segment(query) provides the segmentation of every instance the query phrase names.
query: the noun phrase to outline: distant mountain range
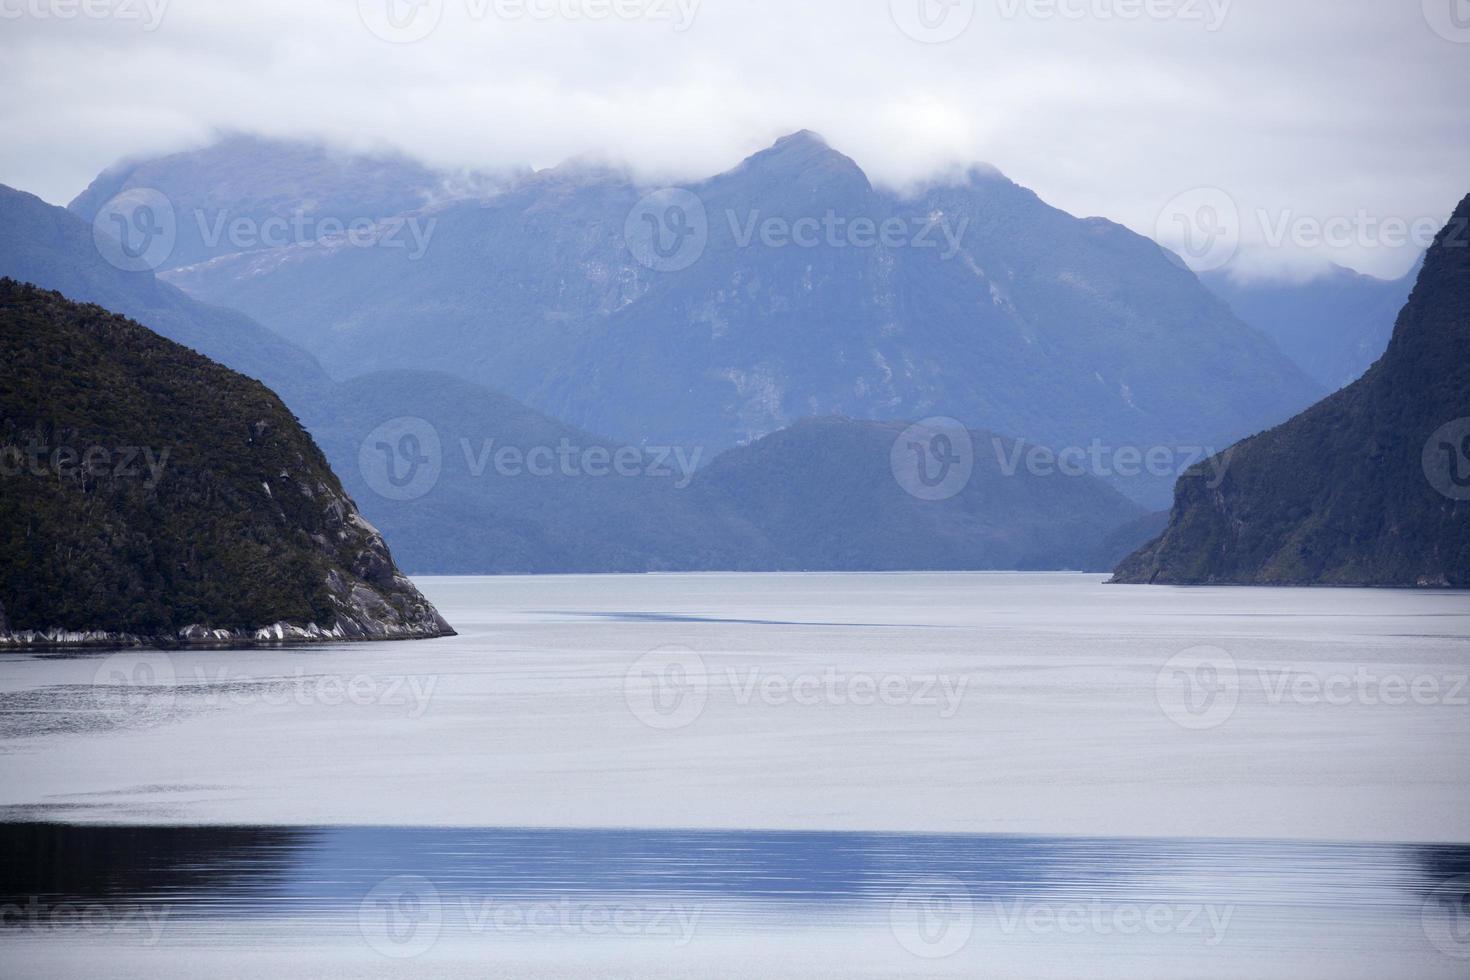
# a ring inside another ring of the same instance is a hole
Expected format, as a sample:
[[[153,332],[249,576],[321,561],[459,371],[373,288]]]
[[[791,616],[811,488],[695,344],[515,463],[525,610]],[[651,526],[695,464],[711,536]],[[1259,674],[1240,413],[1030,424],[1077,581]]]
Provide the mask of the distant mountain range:
[[[1114,580],[1132,583],[1220,583],[1470,587],[1470,197],[1466,197],[1429,252],[1384,354],[1360,379],[1290,421],[1231,448],[1225,458],[1190,471],[1180,479],[1170,521],[1162,536],[1119,565]]]
[[[1397,280],[1382,280],[1335,265],[1325,274],[1302,282],[1238,278],[1229,271],[1208,272],[1200,276],[1205,285],[1227,302],[1239,317],[1268,336],[1315,381],[1328,391],[1336,390],[1359,378],[1386,350],[1398,312],[1406,302],[1423,263]]]
[[[396,566],[379,532],[363,520],[313,442],[270,390],[122,317],[7,278],[0,283],[0,646],[198,644],[435,637],[453,632]]]
[[[683,570],[1100,569],[1120,565],[1117,581],[1465,585],[1470,471],[1465,247],[1441,235],[1387,344],[1384,325],[1410,286],[1341,271],[1298,285],[1196,277],[1171,253],[1107,220],[1072,218],[986,166],[906,195],[873,187],[855,163],[806,131],[788,137],[723,174],[679,188],[648,189],[618,170],[578,161],[535,174],[446,175],[409,160],[236,136],[204,149],[114,166],[64,210],[0,186],[0,273],[121,313],[276,390],[410,570],[459,573]],[[62,298],[10,285],[34,343],[51,343],[32,321],[54,319],[69,329],[108,322],[97,309],[74,313]],[[0,405],[11,444],[61,422],[41,419],[12,391]],[[1150,513],[1181,461],[1207,458],[1180,480],[1172,513]],[[327,608],[311,590],[288,614],[299,625]],[[1367,369],[1362,378],[1284,425],[1256,434]],[[156,605],[136,601],[139,628],[169,630]],[[242,624],[270,603],[217,610],[215,621]],[[253,405],[257,390],[220,380],[220,389]],[[53,379],[24,374],[26,384],[71,384],[63,363]],[[286,555],[290,575],[317,560]],[[171,354],[158,360],[186,373],[191,362]],[[188,538],[160,538],[160,547],[189,550]],[[134,398],[145,421],[166,411]],[[85,329],[72,340],[97,355]]]
[[[332,187],[363,168],[376,175],[402,163],[321,164],[322,151],[245,141],[132,165],[103,176],[71,208],[90,222],[118,189],[161,194],[182,227],[220,228],[241,216],[248,230],[262,212],[353,210],[376,230],[223,252],[196,246],[190,230],[158,265],[168,279],[200,299],[241,310],[311,352],[339,379],[396,367],[441,371],[509,395],[554,418],[627,444],[700,446],[706,459],[812,416],[884,421],[940,416],[1056,449],[1100,445],[1107,451],[1216,448],[1284,419],[1325,392],[1258,330],[1242,322],[1173,256],[1149,240],[1101,218],[1074,219],[983,165],[907,196],[874,187],[856,163],[804,131],[709,179],[654,193],[622,172],[581,162],[478,186],[458,201],[437,194],[447,183],[408,166],[396,198],[371,179],[364,190]],[[1163,505],[1175,474],[1116,475],[1101,474],[1138,501]],[[286,155],[279,188],[268,181],[272,154]],[[414,209],[385,220],[392,207],[420,201]]]
[[[1090,475],[1018,463],[1028,448],[983,432],[966,433],[968,478],[950,497],[933,501],[907,493],[892,451],[904,427],[833,418],[801,425],[714,460],[680,445],[631,447],[575,429],[494,391],[445,373],[397,369],[336,382],[312,356],[243,315],[197,302],[143,270],[129,271],[109,263],[80,218],[22,192],[0,187],[0,273],[51,287],[138,319],[167,336],[271,385],[301,418],[369,519],[384,532],[404,566],[415,571],[458,573],[827,568],[1108,568],[1149,536],[1144,510]]]

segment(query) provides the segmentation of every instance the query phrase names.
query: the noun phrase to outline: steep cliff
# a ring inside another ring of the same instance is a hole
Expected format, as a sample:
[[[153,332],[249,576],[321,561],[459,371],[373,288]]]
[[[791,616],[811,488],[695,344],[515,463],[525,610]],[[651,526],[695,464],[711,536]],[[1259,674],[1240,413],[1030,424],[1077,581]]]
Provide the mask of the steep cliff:
[[[1204,463],[1180,477],[1169,525],[1162,536],[1123,562],[1113,580],[1128,583],[1220,583],[1470,587],[1470,199],[1466,197],[1431,249],[1410,299],[1399,316],[1386,353],[1361,379],[1282,425],[1228,449],[1223,469]]]

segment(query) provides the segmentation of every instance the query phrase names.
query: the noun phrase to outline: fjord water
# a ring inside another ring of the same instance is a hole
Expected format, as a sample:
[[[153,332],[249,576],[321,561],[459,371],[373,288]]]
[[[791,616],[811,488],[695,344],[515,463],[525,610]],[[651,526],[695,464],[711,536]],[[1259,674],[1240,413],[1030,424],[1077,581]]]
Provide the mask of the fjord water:
[[[1470,961],[1470,803],[1464,759],[1470,740],[1470,593],[1121,587],[1084,575],[714,575],[419,579],[419,584],[461,634],[448,640],[258,650],[9,654],[0,661],[0,876],[4,882],[0,975],[185,975],[317,974],[349,976],[696,975],[1271,976],[1463,976]]]

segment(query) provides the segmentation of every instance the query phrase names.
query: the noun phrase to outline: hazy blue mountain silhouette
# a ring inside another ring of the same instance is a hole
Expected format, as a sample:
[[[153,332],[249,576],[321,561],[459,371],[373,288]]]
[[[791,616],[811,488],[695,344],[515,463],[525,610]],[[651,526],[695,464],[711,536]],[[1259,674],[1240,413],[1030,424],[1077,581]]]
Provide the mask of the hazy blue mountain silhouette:
[[[1322,393],[1268,338],[1241,321],[1189,271],[1156,244],[1110,221],[1073,218],[986,166],[905,196],[872,185],[857,164],[805,131],[783,139],[723,174],[688,185],[707,217],[708,236],[698,259],[682,269],[649,268],[629,246],[624,231],[646,189],[616,170],[577,162],[527,176],[495,194],[431,206],[415,214],[436,224],[426,252],[415,261],[404,249],[320,247],[238,255],[168,272],[169,279],[200,298],[240,309],[315,353],[335,376],[349,376],[398,365],[445,371],[507,393],[576,426],[631,442],[696,444],[713,454],[816,415],[882,420],[953,416],[966,424],[1052,446],[1220,446],[1286,418]],[[812,248],[762,235],[762,222],[829,221],[840,230],[821,228]],[[1141,499],[1167,498],[1171,477],[1122,485]],[[907,230],[886,244],[855,232],[890,220]]]
[[[193,264],[213,257],[243,251],[265,250],[272,244],[262,238],[283,236],[293,244],[314,240],[326,222],[377,221],[417,209],[434,200],[463,193],[476,177],[441,174],[411,160],[395,154],[353,154],[311,143],[231,134],[205,147],[154,158],[125,160],[104,171],[68,207],[89,223],[115,195],[132,189],[161,190],[172,205],[178,240],[159,268]],[[240,221],[242,232],[231,232],[231,223]],[[278,219],[272,228],[264,224],[270,219]]]
[[[1303,282],[1237,279],[1227,270],[1202,275],[1205,284],[1230,305],[1239,318],[1261,330],[1318,383],[1328,390],[1336,390],[1357,379],[1386,349],[1397,315],[1409,296],[1422,265],[1422,259],[1408,274],[1396,280],[1383,280],[1334,265],[1326,274]]]

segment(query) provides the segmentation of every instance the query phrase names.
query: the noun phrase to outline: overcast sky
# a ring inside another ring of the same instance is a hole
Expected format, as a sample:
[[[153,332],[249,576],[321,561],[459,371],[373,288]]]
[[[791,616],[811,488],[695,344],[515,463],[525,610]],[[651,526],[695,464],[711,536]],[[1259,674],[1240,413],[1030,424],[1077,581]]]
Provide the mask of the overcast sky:
[[[904,185],[971,161],[988,161],[1050,202],[1078,215],[1103,215],[1182,249],[1185,230],[1222,226],[1228,234],[1197,240],[1189,261],[1204,268],[1230,258],[1256,269],[1300,271],[1324,258],[1380,275],[1399,274],[1414,261],[1413,229],[1438,225],[1470,187],[1470,0],[0,0],[0,180],[63,205],[114,159],[199,145],[221,128],[399,148],[435,164],[455,167],[546,166],[588,151],[624,160],[651,181],[672,181],[720,171],[787,131],[814,128],[882,183]],[[1319,230],[1340,244],[1313,246]]]

